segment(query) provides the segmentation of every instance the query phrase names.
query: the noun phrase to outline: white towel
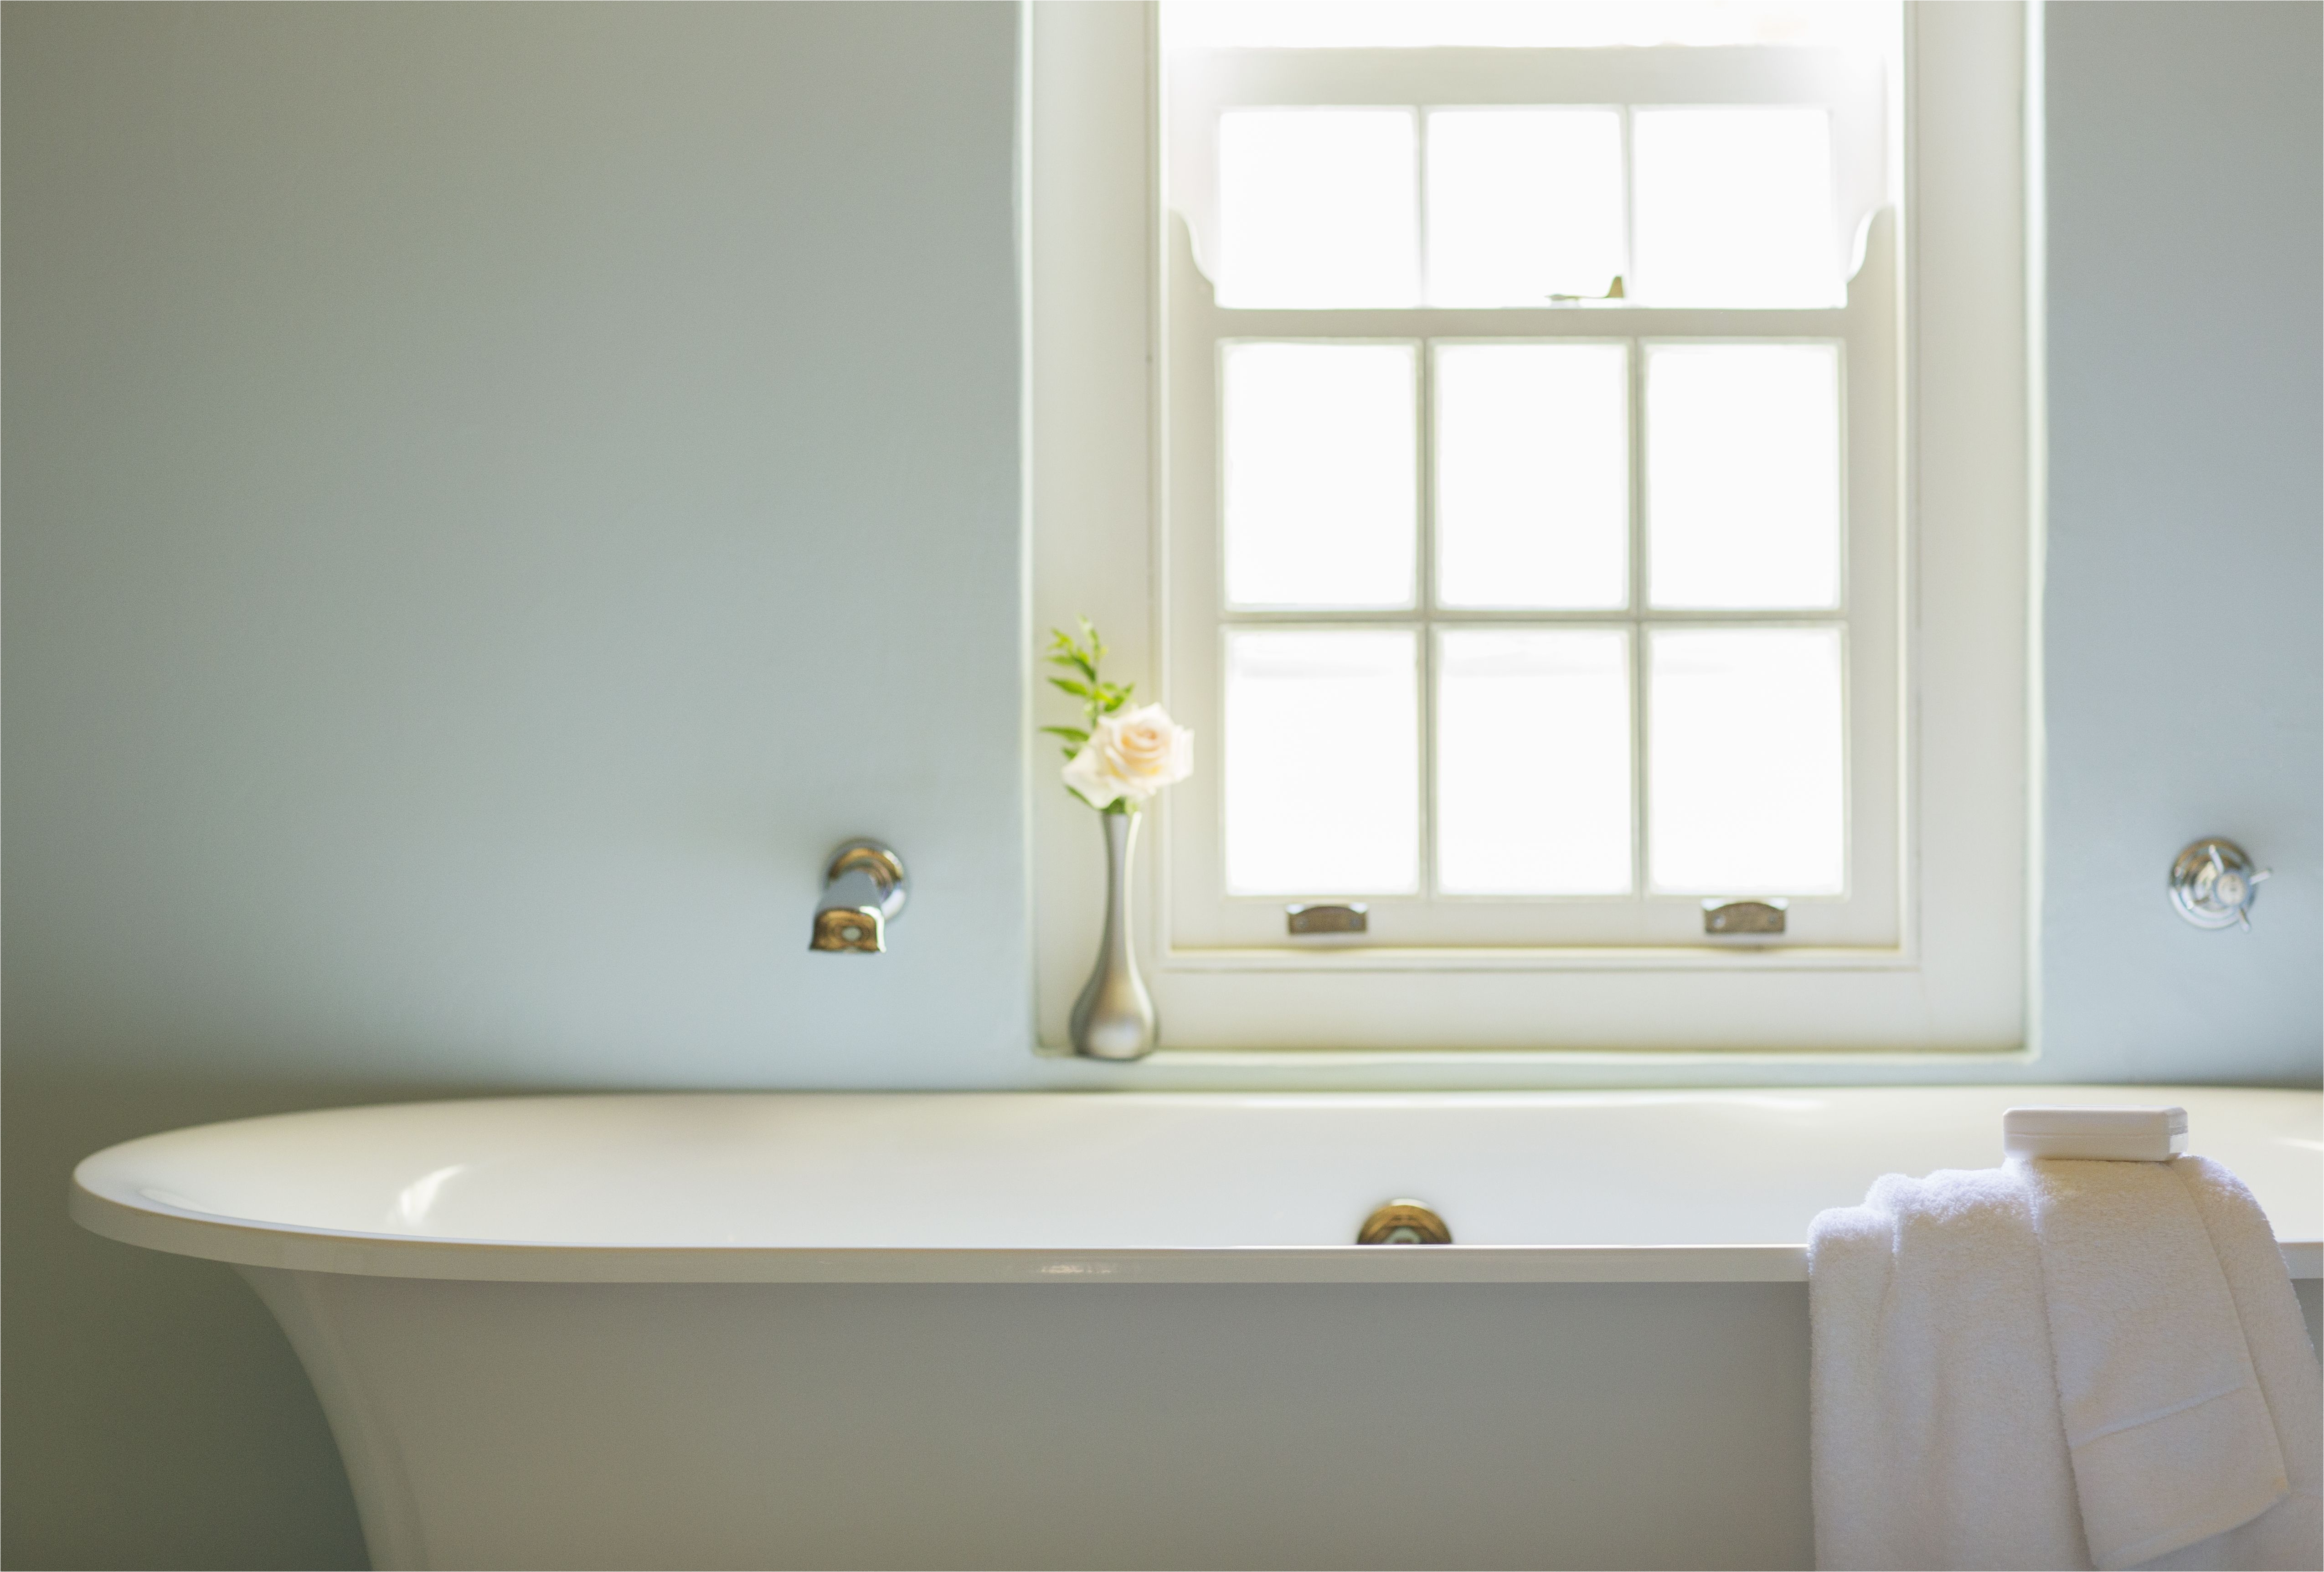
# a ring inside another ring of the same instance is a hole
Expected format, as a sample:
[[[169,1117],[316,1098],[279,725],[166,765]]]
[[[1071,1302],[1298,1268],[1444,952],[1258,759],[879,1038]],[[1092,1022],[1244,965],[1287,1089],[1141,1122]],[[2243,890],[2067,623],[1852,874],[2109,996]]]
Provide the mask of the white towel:
[[[1813,1477],[1819,1563],[1831,1567],[2122,1567],[2163,1557],[2162,1566],[2318,1567],[2318,1368],[2264,1216],[2233,1176],[2197,1158],[2167,1163],[2065,1161],[1877,1181],[1863,1207],[1821,1214],[1811,1231]]]
[[[1891,1174],[1875,1182],[1864,1206],[1820,1213],[1810,1232],[1812,1500],[1818,1565],[1826,1568],[2089,1567],[2057,1397],[2030,1199],[2012,1170],[1940,1170],[1921,1180]]]
[[[2176,1163],[2068,1160],[2028,1162],[2017,1167],[2032,1199],[2060,1403],[2088,1548],[2098,1568],[2127,1568],[2251,1521],[2288,1493],[2283,1459],[2218,1258]]]
[[[2324,1377],[2266,1218],[2250,1192],[2227,1170],[2202,1158],[2182,1158],[2172,1165],[2184,1183],[2214,1247],[2243,1330],[2246,1343],[2281,1449],[2289,1488],[2286,1497],[2251,1521],[2145,1563],[2148,1567],[2175,1568],[2312,1568],[2324,1566]]]

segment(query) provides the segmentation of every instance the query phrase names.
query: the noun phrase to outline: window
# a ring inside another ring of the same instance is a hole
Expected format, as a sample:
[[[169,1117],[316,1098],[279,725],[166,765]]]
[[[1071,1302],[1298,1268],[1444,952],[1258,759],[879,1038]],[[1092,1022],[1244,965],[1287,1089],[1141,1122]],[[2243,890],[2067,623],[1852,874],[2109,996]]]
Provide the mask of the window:
[[[1037,615],[1099,614],[1204,750],[1150,836],[1143,948],[1174,1048],[2015,1049],[2023,1040],[2025,441],[2022,116],[2018,8],[1964,6],[1981,21],[1886,6],[1165,6],[1140,29],[1037,5],[1031,80],[1032,414]],[[1045,1021],[1073,959],[1070,829],[1037,807]],[[1140,339],[1130,420],[1101,412],[1099,328]],[[1365,906],[1362,935],[1293,935],[1286,909],[1323,901]],[[1132,166],[1120,106],[1098,106],[1106,59],[1142,72]],[[1712,933],[1711,908],[1746,899],[1782,910],[1782,934]],[[1138,526],[1067,532],[1063,516],[1102,486]],[[1074,177],[1092,202],[1068,225],[1050,217]],[[1115,188],[1128,167],[1144,200],[1134,231]],[[1082,135],[1065,154],[1043,130],[1076,113]],[[1092,286],[1110,232],[1119,273]],[[1932,344],[1941,321],[1975,341]],[[1083,450],[1045,460],[1068,430]]]

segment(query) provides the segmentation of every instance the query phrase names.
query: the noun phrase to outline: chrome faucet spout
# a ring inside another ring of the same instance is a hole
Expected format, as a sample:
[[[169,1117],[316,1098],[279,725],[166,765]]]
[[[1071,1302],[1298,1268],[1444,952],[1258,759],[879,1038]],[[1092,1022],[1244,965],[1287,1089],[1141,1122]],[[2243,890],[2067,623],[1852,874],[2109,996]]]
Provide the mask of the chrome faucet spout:
[[[877,841],[858,838],[845,843],[835,851],[826,870],[825,888],[815,911],[810,949],[815,951],[875,954],[885,951],[886,925],[901,911],[908,892],[903,864],[891,848]]]

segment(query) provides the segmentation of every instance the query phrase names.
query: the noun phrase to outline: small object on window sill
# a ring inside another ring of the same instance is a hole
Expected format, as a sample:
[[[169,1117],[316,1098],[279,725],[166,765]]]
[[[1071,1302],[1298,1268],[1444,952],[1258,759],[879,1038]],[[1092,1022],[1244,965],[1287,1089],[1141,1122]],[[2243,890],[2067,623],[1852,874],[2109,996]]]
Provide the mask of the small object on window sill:
[[[2205,837],[2183,848],[2172,864],[2169,887],[2173,904],[2186,921],[2201,929],[2250,928],[2249,911],[2257,893],[2256,885],[2271,876],[2271,870],[2257,869],[2237,843],[2219,837]]]
[[[1753,900],[1721,902],[1705,900],[1703,903],[1703,931],[1711,935],[1780,935],[1786,931],[1787,902],[1778,899],[1768,901]]]
[[[1604,301],[1623,301],[1627,299],[1623,276],[1617,274],[1612,278],[1609,289],[1601,295],[1594,296],[1553,293],[1546,297],[1554,303],[1580,303]]]
[[[1133,908],[1130,891],[1135,841],[1141,813],[1101,813],[1099,817],[1106,846],[1107,869],[1105,917],[1093,967],[1070,1013],[1070,1040],[1074,1052],[1082,1057],[1115,1061],[1136,1060],[1151,1054],[1158,1044],[1158,1020],[1151,997],[1139,972],[1130,928]]]
[[[1294,935],[1360,934],[1368,932],[1368,907],[1362,903],[1331,904],[1317,903],[1286,905],[1286,931]]]
[[[1191,773],[1193,733],[1173,722],[1158,703],[1130,708],[1135,684],[1104,682],[1100,667],[1107,651],[1091,620],[1083,615],[1074,633],[1053,627],[1043,661],[1067,674],[1050,676],[1050,684],[1081,700],[1081,725],[1039,728],[1060,738],[1067,762],[1061,773],[1067,791],[1099,812],[1107,856],[1105,916],[1093,969],[1071,1010],[1068,1023],[1070,1044],[1075,1055],[1107,1061],[1140,1060],[1158,1044],[1158,1022],[1152,998],[1139,972],[1131,933],[1133,855],[1141,807],[1159,791]]]

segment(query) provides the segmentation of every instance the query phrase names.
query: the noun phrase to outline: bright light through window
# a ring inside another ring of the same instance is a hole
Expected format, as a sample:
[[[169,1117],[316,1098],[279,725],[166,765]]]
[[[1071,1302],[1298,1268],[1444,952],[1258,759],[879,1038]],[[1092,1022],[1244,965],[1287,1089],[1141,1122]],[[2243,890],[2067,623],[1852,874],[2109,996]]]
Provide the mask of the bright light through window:
[[[1236,630],[1227,636],[1225,700],[1225,846],[1230,888],[1240,894],[1411,893],[1418,889],[1417,652],[1414,634],[1404,631]]]
[[[1629,350],[1624,344],[1467,344],[1438,345],[1434,361],[1438,602],[1462,608],[1618,609],[1628,603],[1629,498],[1628,425]]]
[[[1841,639],[1836,628],[1659,629],[1650,634],[1648,771],[1650,875],[1655,889],[1690,894],[1837,893],[1844,883],[1844,788]]]
[[[1414,597],[1416,512],[1416,352],[1411,345],[1245,343],[1227,346],[1222,370],[1226,589],[1233,606],[1291,608],[1368,608],[1409,606]]]
[[[1703,107],[1637,110],[1632,116],[1637,297],[1655,304],[1739,307],[1814,307],[1842,303],[1828,118],[1821,109]]]
[[[1228,110],[1218,121],[1218,300],[1224,307],[1313,310],[1411,307],[1531,307],[1612,295],[1647,305],[1758,309],[1813,308],[1842,303],[1841,249],[1829,120],[1822,109],[1704,106],[1676,109],[1299,108]]]
[[[1333,307],[1411,304],[1418,294],[1414,115],[1409,109],[1237,110],[1222,116],[1219,127],[1219,181],[1222,236],[1220,296],[1223,304]]]
[[[1554,296],[1602,296],[1626,269],[1621,115],[1612,110],[1444,109],[1426,115],[1427,289],[1430,303],[1440,306],[1542,306]]]
[[[1728,344],[1652,345],[1646,350],[1647,523],[1650,599],[1658,608],[1830,609],[1839,604],[1841,569],[1840,474],[1839,356],[1831,344]]]
[[[1443,631],[1438,653],[1436,800],[1439,886],[1452,894],[1582,895],[1624,894],[1631,889],[1630,696],[1626,633],[1613,629],[1461,630]]]

